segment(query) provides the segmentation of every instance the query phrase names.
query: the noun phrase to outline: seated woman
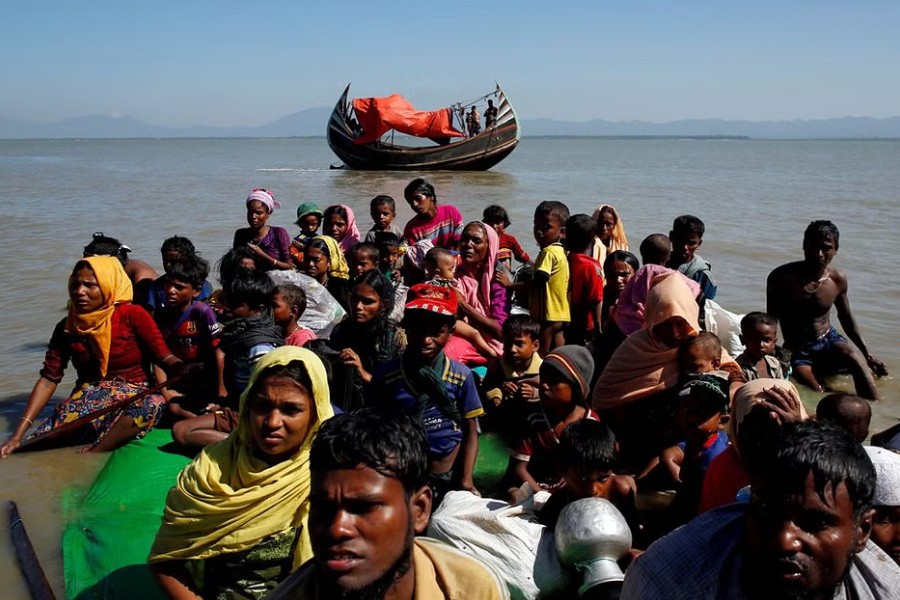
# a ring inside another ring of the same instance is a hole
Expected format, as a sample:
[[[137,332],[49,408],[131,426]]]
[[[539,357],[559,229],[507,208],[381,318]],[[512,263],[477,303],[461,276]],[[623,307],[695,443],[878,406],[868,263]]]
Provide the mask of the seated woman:
[[[273,192],[260,188],[251,191],[246,200],[246,217],[249,227],[239,229],[235,231],[232,248],[246,247],[251,250],[257,263],[257,268],[267,271],[275,269],[293,269],[290,254],[291,239],[287,230],[281,227],[267,225],[267,222],[275,208],[281,208],[281,203],[275,200]]]
[[[502,352],[502,326],[508,316],[506,289],[494,279],[499,248],[499,237],[494,229],[481,222],[476,221],[465,225],[460,238],[459,247],[461,263],[456,272],[455,279],[459,295],[459,317],[477,330],[498,355]],[[444,350],[448,357],[471,366],[485,363],[488,359],[473,347],[471,343],[459,336],[454,335]]]
[[[330,205],[324,212],[323,219],[323,234],[333,238],[337,241],[342,252],[346,253],[355,245],[360,242],[361,237],[352,208],[345,204]]]
[[[78,261],[69,278],[69,314],[55,326],[42,369],[13,435],[0,449],[0,456],[6,456],[18,449],[26,432],[50,400],[62,378],[70,359],[79,376],[71,396],[55,405],[54,415],[34,432],[39,434],[102,409],[119,400],[148,390],[151,379],[149,364],[154,362],[173,375],[183,365],[169,350],[151,316],[142,308],[132,303],[132,285],[119,260],[115,257],[95,256]],[[84,444],[87,450],[100,451],[112,450],[135,438],[140,438],[155,425],[165,410],[165,400],[161,394],[150,394],[122,409],[106,413],[57,441],[58,445]]]
[[[682,342],[700,331],[698,320],[699,309],[694,292],[679,273],[671,272],[654,279],[642,313],[645,320],[644,327],[626,338],[613,355],[597,382],[593,395],[593,407],[614,431],[621,444],[623,459],[632,469],[641,469],[665,447],[677,442],[674,431],[677,387],[679,380],[678,348]],[[720,369],[728,372],[733,387],[745,381],[741,369],[723,348]]]
[[[344,255],[335,239],[329,236],[317,236],[308,243],[304,252],[303,269],[300,271],[319,282],[346,310],[347,306],[347,289],[349,282],[349,269]]]
[[[349,296],[349,312],[345,319],[335,327],[327,343],[329,347],[339,354],[340,365],[333,369],[333,389],[335,393],[335,403],[346,412],[363,406],[363,387],[371,381],[372,373],[376,366],[400,357],[406,346],[406,337],[402,328],[389,318],[394,306],[394,287],[378,270],[363,273],[353,281]]]
[[[170,598],[202,597],[207,598],[261,598],[312,555],[306,523],[309,506],[310,475],[308,460],[313,438],[321,423],[333,415],[324,365],[311,351],[291,345],[270,351],[259,361],[241,398],[238,429],[224,441],[206,447],[180,474],[176,484],[169,492],[161,526],[148,559],[160,585]]]

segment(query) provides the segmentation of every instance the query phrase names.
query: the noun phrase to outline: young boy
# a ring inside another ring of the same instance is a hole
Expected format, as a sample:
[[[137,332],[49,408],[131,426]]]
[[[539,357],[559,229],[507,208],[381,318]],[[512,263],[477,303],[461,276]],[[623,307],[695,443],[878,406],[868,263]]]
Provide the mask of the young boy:
[[[699,283],[705,299],[715,299],[717,291],[717,286],[711,274],[711,264],[696,254],[696,250],[702,245],[702,238],[705,232],[705,226],[702,220],[692,215],[682,215],[675,219],[669,235],[672,246],[672,253],[667,266],[680,272]],[[701,305],[701,316],[703,311]]]
[[[631,527],[634,538],[638,531],[635,501],[636,485],[633,477],[613,474],[617,458],[617,448],[615,436],[606,424],[590,419],[583,419],[572,423],[565,428],[559,442],[559,456],[563,472],[564,486],[555,492],[540,511],[539,520],[550,529],[554,529],[560,513],[565,506],[577,500],[591,497],[608,499],[619,509]]]
[[[300,233],[293,239],[290,250],[292,260],[295,266],[299,268],[302,264],[304,250],[309,241],[316,236],[324,214],[314,202],[306,202],[300,204],[297,209],[297,218],[295,223],[300,229]]]
[[[209,272],[208,264],[202,259],[192,254],[187,254],[183,258],[167,263],[164,287],[165,303],[154,312],[153,317],[168,346],[174,355],[184,362],[201,364],[204,368],[203,380],[184,393],[169,389],[162,391],[168,402],[169,413],[177,420],[196,416],[207,406],[211,397],[220,397],[226,395],[223,376],[224,354],[219,346],[220,326],[212,309],[198,299]],[[165,372],[155,366],[154,371],[158,381],[166,381]]]
[[[835,393],[822,398],[816,406],[816,421],[829,421],[847,430],[859,443],[863,444],[868,436],[872,413],[868,402],[863,398],[845,393]]]
[[[594,240],[594,234],[596,227],[596,220],[588,214],[577,214],[570,217],[566,222],[564,246],[568,253],[568,264],[570,272],[569,295],[570,314],[571,320],[566,329],[565,338],[567,344],[583,345],[587,342],[594,342],[599,333],[601,318],[604,282],[603,277],[603,266],[591,256],[591,250]]]
[[[176,261],[197,255],[195,247],[188,238],[180,236],[174,236],[164,240],[160,250],[162,260],[164,275],[153,281],[149,287],[147,299],[147,307],[151,313],[157,309],[166,307],[166,274],[170,273],[171,265]],[[212,284],[204,279],[197,300],[205,302],[213,292]]]
[[[763,312],[756,311],[746,314],[740,321],[741,332],[740,339],[745,346],[745,351],[735,359],[748,381],[760,378],[788,379],[790,375],[790,366],[777,358],[776,353],[778,349],[776,345],[777,335],[777,319],[771,315]]]
[[[530,411],[526,418],[529,424],[520,434],[519,439],[510,446],[510,458],[504,480],[508,488],[507,493],[510,498],[515,498],[522,483],[528,483],[533,490],[543,489],[553,491],[562,487],[563,480],[558,453],[559,449],[559,438],[569,424],[584,419],[598,420],[597,415],[586,405],[594,364],[590,352],[583,347],[567,345],[555,349],[544,358],[539,370],[539,411]]]
[[[401,238],[390,232],[376,233],[375,244],[379,252],[379,270],[394,285],[395,295],[394,307],[390,315],[390,319],[398,323],[402,320],[408,291],[408,287],[403,281],[398,264],[400,258],[405,251]]]
[[[348,252],[348,258],[350,277],[351,281],[363,273],[372,270],[378,270],[380,262],[380,254],[376,245],[368,242],[362,242],[354,245]]]
[[[501,254],[505,249],[512,258],[524,264],[531,264],[531,259],[527,252],[522,248],[517,239],[505,231],[511,223],[508,216],[506,209],[498,205],[490,205],[484,209],[482,221],[486,224],[494,228],[499,237],[499,247]],[[507,268],[511,268],[511,264],[506,264]]]
[[[509,408],[522,402],[534,402],[538,398],[539,370],[543,361],[537,352],[540,334],[540,323],[529,315],[511,315],[502,325],[503,341],[503,353],[499,361],[493,362],[488,368],[482,387],[489,406],[496,409],[507,407],[503,414],[510,412]]]
[[[221,404],[210,404],[207,408],[207,413],[176,423],[173,427],[173,439],[184,446],[202,447],[224,439],[238,424],[238,411],[240,397],[247,385],[252,368],[261,357],[271,350],[284,344],[282,330],[275,324],[272,314],[272,298],[276,287],[268,275],[258,270],[239,271],[223,291],[224,297],[226,323],[220,338],[225,357],[224,379],[227,396]]]
[[[370,203],[370,214],[373,221],[373,226],[366,234],[364,241],[370,243],[376,243],[376,238],[379,233],[392,233],[399,238],[403,235],[403,231],[394,222],[396,215],[396,210],[395,201],[390,195],[378,195],[373,198]]]
[[[273,317],[276,324],[281,328],[284,335],[284,345],[305,346],[308,342],[317,338],[315,332],[308,328],[301,325],[299,321],[307,308],[307,299],[304,289],[294,284],[287,283],[276,286],[273,298]]]
[[[563,328],[570,320],[570,309],[568,300],[569,274],[568,262],[561,241],[565,233],[565,225],[569,217],[569,211],[566,205],[557,201],[544,201],[537,206],[534,215],[534,236],[541,250],[534,264],[534,270],[530,280],[513,282],[504,272],[497,272],[496,279],[505,287],[514,293],[527,289],[529,293],[529,312],[541,322],[542,330],[539,352],[544,357],[551,349],[565,344]]]
[[[453,333],[458,305],[455,292],[449,288],[426,284],[416,284],[410,290],[403,323],[407,336],[407,346],[401,358],[377,366],[365,395],[369,404],[386,411],[409,411],[419,413],[426,429],[429,447],[429,482],[438,498],[451,489],[466,489],[478,494],[473,477],[478,450],[478,436],[477,419],[483,412],[473,375],[469,368],[446,357],[442,351]]]

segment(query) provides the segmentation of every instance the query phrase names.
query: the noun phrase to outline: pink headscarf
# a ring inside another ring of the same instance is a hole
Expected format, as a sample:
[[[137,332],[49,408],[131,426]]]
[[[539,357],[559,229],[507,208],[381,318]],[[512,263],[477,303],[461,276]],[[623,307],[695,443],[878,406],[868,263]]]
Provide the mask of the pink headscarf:
[[[269,213],[272,213],[275,208],[279,208],[283,205],[275,200],[274,193],[268,190],[262,188],[258,188],[251,191],[246,200],[247,205],[253,201],[259,201],[267,208]]]
[[[698,283],[671,269],[660,265],[650,264],[642,267],[634,274],[620,294],[616,303],[613,319],[624,335],[629,336],[642,328],[645,320],[644,314],[646,301],[651,289],[658,281],[659,276],[673,273],[678,273],[695,297],[700,294],[700,287]]]
[[[337,206],[343,208],[347,215],[347,229],[344,238],[339,242],[341,251],[346,252],[352,247],[360,241],[360,232],[357,226],[354,212],[347,204],[338,204]]]
[[[471,306],[484,315],[488,315],[491,307],[491,290],[499,248],[499,237],[493,228],[480,221],[475,221],[466,225],[479,224],[486,233],[488,246],[483,263],[483,269],[480,279],[476,279],[475,274],[471,273],[465,262],[461,263],[456,272],[456,284],[466,300]]]

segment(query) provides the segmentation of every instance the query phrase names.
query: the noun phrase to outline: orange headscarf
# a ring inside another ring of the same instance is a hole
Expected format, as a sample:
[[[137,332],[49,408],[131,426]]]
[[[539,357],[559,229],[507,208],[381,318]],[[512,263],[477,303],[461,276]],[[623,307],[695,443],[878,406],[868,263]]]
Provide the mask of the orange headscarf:
[[[699,309],[693,292],[677,272],[660,274],[654,280],[646,301],[644,328],[629,336],[615,352],[601,375],[593,394],[593,409],[599,410],[620,406],[675,386],[679,381],[678,347],[670,347],[654,337],[652,332],[654,327],[674,317],[680,317],[686,321],[693,335],[699,332]],[[734,361],[723,348],[721,359],[722,364]]]
[[[101,377],[106,376],[111,342],[111,318],[117,304],[130,303],[133,298],[133,290],[131,282],[118,258],[106,256],[95,256],[86,258],[78,262],[87,262],[94,273],[103,297],[103,305],[98,309],[88,313],[78,313],[70,306],[65,328],[67,332],[76,333],[88,337],[98,357]]]

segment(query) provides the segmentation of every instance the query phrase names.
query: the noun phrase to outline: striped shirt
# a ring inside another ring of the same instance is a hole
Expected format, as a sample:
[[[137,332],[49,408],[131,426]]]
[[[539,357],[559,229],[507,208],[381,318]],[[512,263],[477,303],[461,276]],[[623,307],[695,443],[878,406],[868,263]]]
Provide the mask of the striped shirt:
[[[435,246],[456,251],[462,231],[463,222],[461,213],[454,205],[437,205],[437,212],[433,218],[421,215],[416,215],[406,224],[403,234],[407,242],[411,245],[421,240],[432,240]]]

